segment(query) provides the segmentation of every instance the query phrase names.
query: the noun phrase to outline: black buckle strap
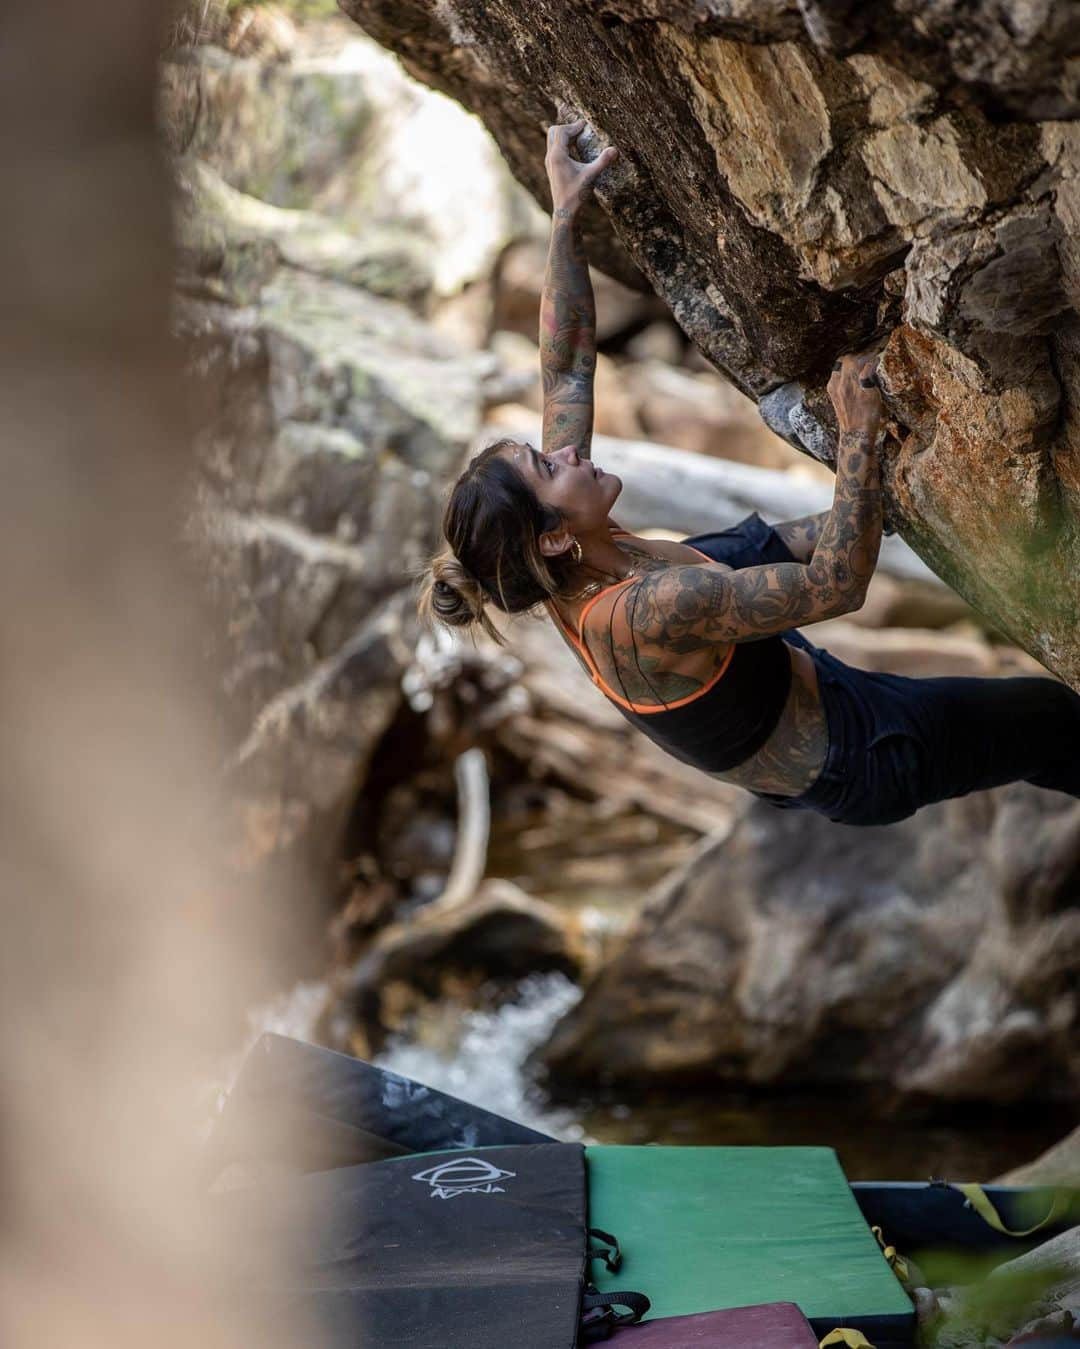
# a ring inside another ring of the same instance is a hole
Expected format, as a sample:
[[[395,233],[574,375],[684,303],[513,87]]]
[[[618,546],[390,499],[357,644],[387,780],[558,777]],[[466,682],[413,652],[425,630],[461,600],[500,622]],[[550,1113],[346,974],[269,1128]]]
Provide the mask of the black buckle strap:
[[[588,1248],[587,1255],[589,1259],[603,1259],[606,1267],[611,1274],[617,1272],[621,1264],[621,1252],[617,1238],[601,1229],[589,1227],[587,1231],[589,1237],[595,1238],[605,1244],[600,1248]]]
[[[583,1294],[579,1342],[583,1344],[591,1343],[609,1338],[613,1330],[621,1326],[636,1323],[652,1306],[647,1295],[632,1291],[599,1292],[590,1288]],[[626,1307],[626,1312],[617,1312],[615,1307]]]

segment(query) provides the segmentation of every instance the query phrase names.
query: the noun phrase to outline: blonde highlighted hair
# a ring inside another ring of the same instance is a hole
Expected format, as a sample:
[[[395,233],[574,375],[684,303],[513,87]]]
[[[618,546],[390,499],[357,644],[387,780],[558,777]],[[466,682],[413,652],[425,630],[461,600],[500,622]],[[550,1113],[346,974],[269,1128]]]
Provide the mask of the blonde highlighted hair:
[[[506,437],[486,447],[473,458],[452,488],[443,520],[443,533],[448,546],[434,558],[421,583],[417,608],[423,621],[482,631],[499,644],[503,640],[485,610],[488,603],[508,614],[528,612],[548,598],[565,592],[567,564],[560,559],[547,560],[539,548],[539,536],[561,524],[559,512],[541,501],[518,470],[500,451],[521,443]]]

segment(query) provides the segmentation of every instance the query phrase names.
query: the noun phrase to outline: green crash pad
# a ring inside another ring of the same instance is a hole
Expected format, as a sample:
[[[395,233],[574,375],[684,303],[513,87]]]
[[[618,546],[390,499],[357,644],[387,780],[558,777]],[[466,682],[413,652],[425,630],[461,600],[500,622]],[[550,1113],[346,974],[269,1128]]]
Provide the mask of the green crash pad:
[[[586,1149],[590,1226],[616,1234],[624,1254],[621,1268],[614,1275],[593,1261],[593,1279],[601,1290],[634,1288],[651,1298],[651,1317],[669,1317],[778,1301],[795,1303],[816,1328],[873,1326],[902,1341],[913,1322],[912,1304],[886,1262],[859,1209],[832,1148],[594,1146]]]

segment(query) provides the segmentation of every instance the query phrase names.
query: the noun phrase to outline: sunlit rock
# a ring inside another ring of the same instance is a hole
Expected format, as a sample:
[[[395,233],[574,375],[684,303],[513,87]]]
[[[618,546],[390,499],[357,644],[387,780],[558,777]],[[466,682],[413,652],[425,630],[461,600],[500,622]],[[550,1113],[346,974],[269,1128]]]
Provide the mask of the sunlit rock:
[[[204,160],[235,190],[279,207],[316,211],[332,216],[337,226],[367,239],[373,231],[407,233],[424,242],[433,287],[439,296],[455,295],[465,284],[487,275],[501,248],[510,240],[543,227],[543,217],[515,183],[483,127],[451,101],[410,79],[394,58],[342,20],[320,25],[321,41],[301,34],[292,50],[242,56],[211,45],[170,51],[162,71],[162,118],[172,150]]]
[[[401,703],[401,679],[411,660],[418,632],[412,583],[436,547],[440,496],[479,429],[487,406],[515,395],[523,380],[506,377],[493,353],[465,351],[399,304],[342,280],[359,266],[356,245],[317,216],[273,208],[239,195],[203,172],[193,211],[182,224],[177,329],[188,345],[193,371],[192,394],[202,401],[200,514],[192,527],[222,612],[220,658],[235,745],[228,768],[233,791],[235,862],[249,871],[292,863],[314,868],[332,888],[341,826],[352,810],[372,752]]]
[[[208,164],[188,156],[177,164],[178,180],[188,195],[179,217],[179,248],[199,255],[186,261],[205,277],[217,268],[229,269],[235,294],[239,258],[263,258],[262,274],[254,268],[256,292],[279,262],[422,308],[434,284],[424,237],[408,227],[372,227],[360,235],[346,231],[329,218],[314,212],[277,207],[230,187]]]

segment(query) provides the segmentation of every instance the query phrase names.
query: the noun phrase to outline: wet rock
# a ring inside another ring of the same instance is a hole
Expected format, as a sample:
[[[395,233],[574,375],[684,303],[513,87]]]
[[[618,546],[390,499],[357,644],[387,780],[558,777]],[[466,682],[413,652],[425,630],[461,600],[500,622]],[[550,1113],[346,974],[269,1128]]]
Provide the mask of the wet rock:
[[[994,0],[857,7],[843,2],[658,4],[651,0],[606,0],[600,16],[562,0],[480,7],[469,0],[343,0],[343,6],[369,33],[402,55],[411,69],[476,112],[491,130],[515,173],[545,208],[544,128],[560,116],[583,115],[593,128],[584,157],[611,142],[621,155],[602,177],[584,223],[592,262],[613,276],[643,275],[705,358],[760,403],[768,425],[792,445],[829,463],[836,429],[823,390],[836,355],[887,338],[882,370],[888,425],[884,454],[888,519],[944,579],[1008,636],[1073,685],[1080,685],[1080,430],[1080,341],[1077,324],[1080,145],[1073,120],[1080,109],[1080,28],[1069,0],[1010,9],[1006,19]]]
[[[888,1083],[901,1095],[1003,1102],[1069,1095],[1077,1090],[1075,974],[1080,962],[1076,873],[1062,863],[1079,827],[1080,807],[1065,796],[1020,785],[926,808],[914,819],[881,829],[835,826],[809,813],[776,811],[761,802],[747,803],[726,836],[706,841],[688,864],[652,893],[618,955],[588,984],[582,1001],[556,1029],[539,1060],[560,1081],[600,1080],[642,1085],[732,1081],[793,1084]],[[1015,810],[1061,838],[1056,850],[1022,852],[1033,873],[1009,880],[999,856],[1015,852]],[[1010,897],[1039,894],[1034,903]]]
[[[450,994],[467,998],[481,987],[502,984],[510,995],[519,980],[532,972],[559,971],[573,977],[579,976],[585,959],[583,942],[572,921],[554,907],[525,893],[508,881],[487,881],[472,899],[446,907],[438,901],[383,929],[340,983],[327,1014],[327,1025],[341,1024],[351,1036],[358,1028],[371,1046],[379,1043],[383,1033],[429,1002]]]

